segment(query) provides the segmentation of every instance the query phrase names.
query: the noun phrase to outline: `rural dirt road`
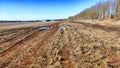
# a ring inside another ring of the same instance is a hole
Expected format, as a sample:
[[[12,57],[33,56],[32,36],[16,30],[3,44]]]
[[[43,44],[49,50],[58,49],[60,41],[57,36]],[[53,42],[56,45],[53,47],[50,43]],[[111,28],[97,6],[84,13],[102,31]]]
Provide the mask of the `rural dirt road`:
[[[98,24],[94,24],[82,22],[80,22],[65,21],[63,22],[51,23],[40,26],[37,24],[33,26],[28,27],[30,24],[23,27],[23,26],[16,25],[16,28],[12,28],[12,26],[8,26],[11,28],[9,30],[6,25],[1,25],[2,27],[0,31],[0,68],[120,68],[120,28],[118,27],[108,26],[106,27]]]

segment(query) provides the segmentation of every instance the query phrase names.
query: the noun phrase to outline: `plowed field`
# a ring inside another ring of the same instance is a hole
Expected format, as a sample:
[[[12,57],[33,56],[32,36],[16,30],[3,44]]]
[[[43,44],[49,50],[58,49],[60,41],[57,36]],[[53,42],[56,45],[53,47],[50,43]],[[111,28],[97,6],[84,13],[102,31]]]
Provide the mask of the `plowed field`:
[[[94,24],[82,22],[78,22],[64,21],[65,22],[47,23],[40,25],[42,24],[34,23],[31,27],[29,23],[20,26],[22,24],[11,24],[11,26],[9,22],[9,25],[0,25],[0,68],[120,68],[120,29],[119,27],[107,26],[103,26],[98,24]]]

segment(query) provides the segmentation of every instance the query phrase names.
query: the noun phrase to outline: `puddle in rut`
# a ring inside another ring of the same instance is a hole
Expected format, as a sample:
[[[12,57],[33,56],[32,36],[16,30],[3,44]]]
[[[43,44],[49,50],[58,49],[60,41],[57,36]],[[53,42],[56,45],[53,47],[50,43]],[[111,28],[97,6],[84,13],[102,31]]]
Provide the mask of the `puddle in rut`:
[[[38,31],[49,30],[53,28],[52,26],[46,26],[42,27],[39,27],[32,30],[34,30]]]
[[[65,27],[61,25],[62,26],[59,26],[60,31],[62,28],[62,31]]]
[[[62,30],[66,28],[68,29],[72,29],[72,26],[71,25],[67,25],[66,27],[62,25],[58,27],[60,28],[58,29],[62,29]]]
[[[69,29],[72,29],[72,26],[71,25],[67,25],[68,30]]]

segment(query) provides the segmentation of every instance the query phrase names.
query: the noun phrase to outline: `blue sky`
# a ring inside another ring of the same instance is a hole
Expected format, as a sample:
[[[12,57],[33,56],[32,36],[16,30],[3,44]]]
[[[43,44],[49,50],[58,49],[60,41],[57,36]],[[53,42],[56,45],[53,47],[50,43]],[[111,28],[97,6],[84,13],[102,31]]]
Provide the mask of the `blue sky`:
[[[106,1],[104,0],[0,0],[0,20],[34,20],[49,19],[67,18],[70,16],[73,16],[78,13],[84,10],[85,9],[90,7],[96,4],[97,2],[102,1]]]

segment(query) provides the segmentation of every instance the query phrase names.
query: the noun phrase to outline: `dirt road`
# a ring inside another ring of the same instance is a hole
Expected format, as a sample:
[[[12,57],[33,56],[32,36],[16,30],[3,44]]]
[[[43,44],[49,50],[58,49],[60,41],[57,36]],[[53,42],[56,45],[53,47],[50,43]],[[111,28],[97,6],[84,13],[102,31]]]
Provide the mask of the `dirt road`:
[[[120,32],[119,27],[115,28],[116,27],[108,27],[102,26],[98,24],[94,24],[82,22],[78,22],[64,21],[65,22],[61,22],[45,24],[42,26],[36,25],[28,27],[28,25],[23,27],[23,26],[18,27],[16,28],[8,29],[8,28],[4,30],[0,31],[0,68],[46,68],[112,68],[110,67],[119,68],[120,66]],[[18,25],[16,24],[16,26],[20,26]],[[4,26],[3,24],[2,27]]]

